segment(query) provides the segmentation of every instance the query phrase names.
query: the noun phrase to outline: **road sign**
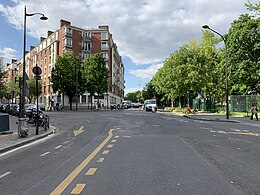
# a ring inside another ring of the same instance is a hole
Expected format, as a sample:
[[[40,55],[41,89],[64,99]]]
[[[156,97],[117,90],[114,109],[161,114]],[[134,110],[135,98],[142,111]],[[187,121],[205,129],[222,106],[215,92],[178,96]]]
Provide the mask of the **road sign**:
[[[33,68],[33,73],[36,75],[41,75],[42,71],[40,67],[36,66],[34,67]]]

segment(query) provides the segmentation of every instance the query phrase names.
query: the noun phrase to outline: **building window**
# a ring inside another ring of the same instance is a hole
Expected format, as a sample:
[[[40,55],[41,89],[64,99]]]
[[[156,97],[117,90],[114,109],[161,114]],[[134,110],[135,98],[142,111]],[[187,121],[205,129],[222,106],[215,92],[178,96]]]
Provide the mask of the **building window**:
[[[91,37],[91,32],[82,32],[82,37],[85,39],[90,39]]]
[[[108,53],[102,53],[102,57],[105,59],[106,59],[110,58],[108,57]]]
[[[82,50],[89,51],[91,50],[91,44],[86,42],[83,42],[82,46]]]
[[[63,39],[63,45],[65,46],[72,47],[72,39],[68,38],[67,39]]]
[[[86,103],[86,95],[82,95],[82,103]]]
[[[70,28],[66,28],[66,35],[72,35],[72,29]]]
[[[107,42],[102,42],[101,47],[102,50],[107,50],[108,49],[108,45]]]
[[[108,33],[106,32],[101,32],[101,39],[106,40],[108,39]]]

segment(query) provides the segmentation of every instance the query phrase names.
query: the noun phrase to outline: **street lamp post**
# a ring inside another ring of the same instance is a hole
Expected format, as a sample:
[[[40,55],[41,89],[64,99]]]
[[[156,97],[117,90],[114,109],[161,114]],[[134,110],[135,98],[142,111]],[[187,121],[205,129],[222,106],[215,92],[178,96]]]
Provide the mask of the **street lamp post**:
[[[33,14],[26,13],[26,7],[25,5],[24,12],[24,34],[23,57],[23,63],[21,88],[22,88],[21,93],[21,99],[19,113],[19,118],[18,131],[18,135],[21,137],[25,137],[27,136],[28,128],[25,116],[25,97],[26,79],[26,70],[25,59],[26,41],[26,17],[29,16],[37,15],[41,15],[40,19],[43,20],[47,20],[48,18],[43,15],[45,14],[39,13],[31,13]]]
[[[205,29],[211,30],[213,32],[217,34],[223,39],[225,46],[225,66],[226,74],[225,72],[226,80],[226,119],[229,119],[229,110],[228,95],[228,74],[227,59],[227,49],[226,40],[223,35],[222,35],[218,32],[212,29],[207,25],[203,25],[202,28]]]

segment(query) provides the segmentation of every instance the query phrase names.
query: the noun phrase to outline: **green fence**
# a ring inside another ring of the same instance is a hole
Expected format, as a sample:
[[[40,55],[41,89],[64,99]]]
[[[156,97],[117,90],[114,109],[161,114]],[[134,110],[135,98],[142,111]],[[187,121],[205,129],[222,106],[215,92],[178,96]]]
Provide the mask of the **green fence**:
[[[229,111],[232,112],[250,112],[253,103],[254,104],[260,108],[260,95],[232,95],[230,96],[229,97]],[[193,99],[192,103],[192,107],[193,109],[197,109],[202,111],[213,112],[224,111],[226,110],[225,101],[222,105],[218,103],[216,103],[214,104],[209,98],[205,99],[201,98],[203,99]]]
[[[252,105],[253,104],[258,105],[256,106],[260,107],[260,95],[232,95],[231,94],[229,103],[230,105],[230,111],[233,112],[250,112]]]

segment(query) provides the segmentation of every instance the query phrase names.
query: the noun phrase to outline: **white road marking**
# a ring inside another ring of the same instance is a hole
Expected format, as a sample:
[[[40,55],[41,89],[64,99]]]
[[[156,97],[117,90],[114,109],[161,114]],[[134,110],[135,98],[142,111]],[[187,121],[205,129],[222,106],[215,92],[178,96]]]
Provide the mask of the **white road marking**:
[[[12,173],[11,172],[7,172],[5,173],[1,175],[0,174],[0,179],[3,178],[8,175]]]
[[[214,130],[210,130],[211,133],[216,133],[216,131]]]
[[[58,145],[60,146],[55,147],[55,149],[58,149],[62,147],[62,145]]]
[[[39,140],[37,140],[33,142],[20,147],[14,149],[6,152],[2,154],[0,154],[0,158],[1,157],[3,156],[11,153],[21,149],[24,148],[37,144],[41,142],[43,142],[48,139],[52,136],[55,136],[52,134],[50,135],[49,135],[46,137]]]
[[[42,157],[50,153],[51,152],[46,152],[40,155]]]

